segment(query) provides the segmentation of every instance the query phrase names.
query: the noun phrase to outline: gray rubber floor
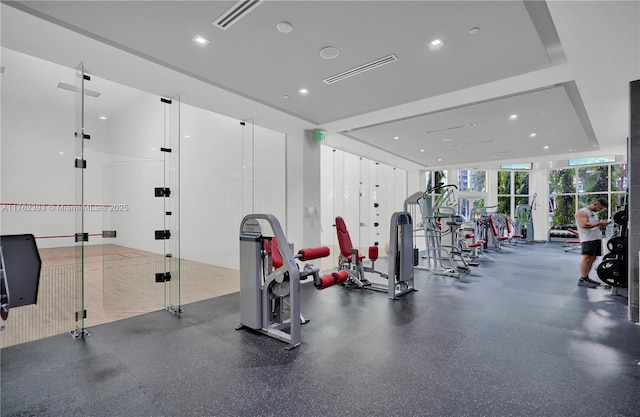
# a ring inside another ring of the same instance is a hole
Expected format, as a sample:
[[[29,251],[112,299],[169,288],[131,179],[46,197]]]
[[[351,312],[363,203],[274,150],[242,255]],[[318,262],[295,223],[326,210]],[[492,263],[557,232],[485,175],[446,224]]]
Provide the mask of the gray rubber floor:
[[[236,328],[240,321],[238,293],[184,306],[185,311],[179,318],[162,311],[91,328],[91,336],[81,341],[62,335],[1,350],[1,416],[490,416],[640,416],[640,327],[627,320],[626,298],[611,295],[608,290],[577,287],[578,253],[564,253],[560,245],[550,243],[515,247],[483,255],[482,264],[460,280],[417,271],[415,284],[419,290],[393,302],[382,293],[333,287],[319,292],[306,283],[302,288],[302,312],[311,321],[302,327],[302,346],[289,352],[281,341]]]

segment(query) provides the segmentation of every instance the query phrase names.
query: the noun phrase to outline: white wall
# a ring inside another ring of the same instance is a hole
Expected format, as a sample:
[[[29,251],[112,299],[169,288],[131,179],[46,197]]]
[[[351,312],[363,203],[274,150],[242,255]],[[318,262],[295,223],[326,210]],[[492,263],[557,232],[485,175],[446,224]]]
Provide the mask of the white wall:
[[[286,230],[285,135],[247,123],[243,126],[236,120],[183,104],[181,112],[182,117],[181,170],[181,254],[183,258],[224,267],[237,269],[239,264],[239,228],[243,215],[251,212],[273,214],[279,219],[282,226]]]
[[[336,256],[332,257],[334,266],[337,258],[337,243],[335,227],[335,217],[340,215],[344,219],[354,247],[359,247],[362,253],[366,255],[368,247],[378,241],[380,257],[385,256],[384,249],[389,240],[390,218],[394,212],[403,210],[403,205],[407,195],[407,171],[382,164],[342,151],[323,146],[321,152],[321,172],[322,184],[321,188],[322,204],[322,244],[335,247]]]
[[[529,187],[531,197],[535,193],[538,195],[532,205],[532,217],[534,229],[534,241],[547,241],[550,227],[549,220],[549,170],[545,169],[539,169],[530,171]]]

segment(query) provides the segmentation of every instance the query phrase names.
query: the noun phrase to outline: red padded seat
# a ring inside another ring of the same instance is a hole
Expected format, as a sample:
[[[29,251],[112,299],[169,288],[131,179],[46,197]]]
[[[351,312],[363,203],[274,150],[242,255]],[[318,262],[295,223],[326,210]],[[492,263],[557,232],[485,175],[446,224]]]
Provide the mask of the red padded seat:
[[[351,261],[351,253],[353,248],[349,233],[347,229],[343,218],[339,216],[335,218],[336,224],[337,236],[341,254],[343,257]],[[357,254],[357,264],[365,258],[365,257]]]
[[[278,250],[278,245],[277,241],[274,237],[272,241],[271,247],[270,247],[268,238],[264,240],[264,246],[267,253],[271,253],[273,266],[275,269],[282,267],[283,261],[281,256]]]

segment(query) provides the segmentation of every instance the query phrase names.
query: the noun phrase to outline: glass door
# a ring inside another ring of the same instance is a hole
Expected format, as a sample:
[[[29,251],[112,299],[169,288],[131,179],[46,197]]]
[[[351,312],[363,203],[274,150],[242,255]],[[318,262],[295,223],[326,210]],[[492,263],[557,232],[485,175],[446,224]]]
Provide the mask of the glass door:
[[[85,130],[85,120],[84,116],[85,104],[85,82],[91,79],[85,72],[82,62],[77,68],[76,75],[75,95],[76,99],[75,110],[75,167],[76,171],[75,178],[76,182],[75,189],[75,231],[74,235],[75,247],[75,329],[70,332],[74,338],[81,338],[88,334],[85,328],[84,319],[86,318],[85,299],[85,251],[88,240],[88,234],[85,230],[84,203],[84,183],[87,164],[85,157],[85,141],[91,137]]]
[[[181,282],[179,232],[179,99],[162,99],[158,101],[141,101],[112,119],[113,127],[108,131],[118,133],[121,140],[101,150],[102,165],[102,214],[104,255],[103,260],[103,307],[106,313],[112,317],[121,312],[123,318],[142,312],[166,309],[173,313],[181,312]],[[145,143],[130,147],[128,142],[136,140]],[[150,106],[144,110],[139,106]]]
[[[160,149],[163,155],[163,164],[164,190],[162,198],[163,202],[164,224],[164,254],[164,269],[159,273],[164,273],[164,298],[165,308],[172,313],[177,314],[182,312],[181,301],[180,223],[179,185],[180,161],[180,100],[178,96],[169,99],[160,99],[164,106],[164,136],[163,145]],[[156,272],[156,282],[160,281],[160,275]],[[156,230],[156,240],[158,235]]]

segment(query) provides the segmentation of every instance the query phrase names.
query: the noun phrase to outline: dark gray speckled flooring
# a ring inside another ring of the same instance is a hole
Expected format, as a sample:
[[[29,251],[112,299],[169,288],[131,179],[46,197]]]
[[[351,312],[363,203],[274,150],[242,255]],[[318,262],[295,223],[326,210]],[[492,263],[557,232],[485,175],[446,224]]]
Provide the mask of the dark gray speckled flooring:
[[[381,293],[335,287],[319,292],[309,285],[302,285],[302,312],[311,322],[302,327],[302,346],[287,352],[282,342],[250,332],[233,330],[239,323],[239,296],[234,294],[185,306],[185,312],[179,319],[163,311],[91,328],[91,336],[78,342],[66,334],[1,350],[1,416],[18,416],[376,416],[640,416],[640,327],[627,320],[626,300],[603,289],[587,289],[576,286],[579,254],[564,252],[559,244],[537,244],[486,254],[481,265],[461,280],[416,272],[417,291],[393,302]]]

